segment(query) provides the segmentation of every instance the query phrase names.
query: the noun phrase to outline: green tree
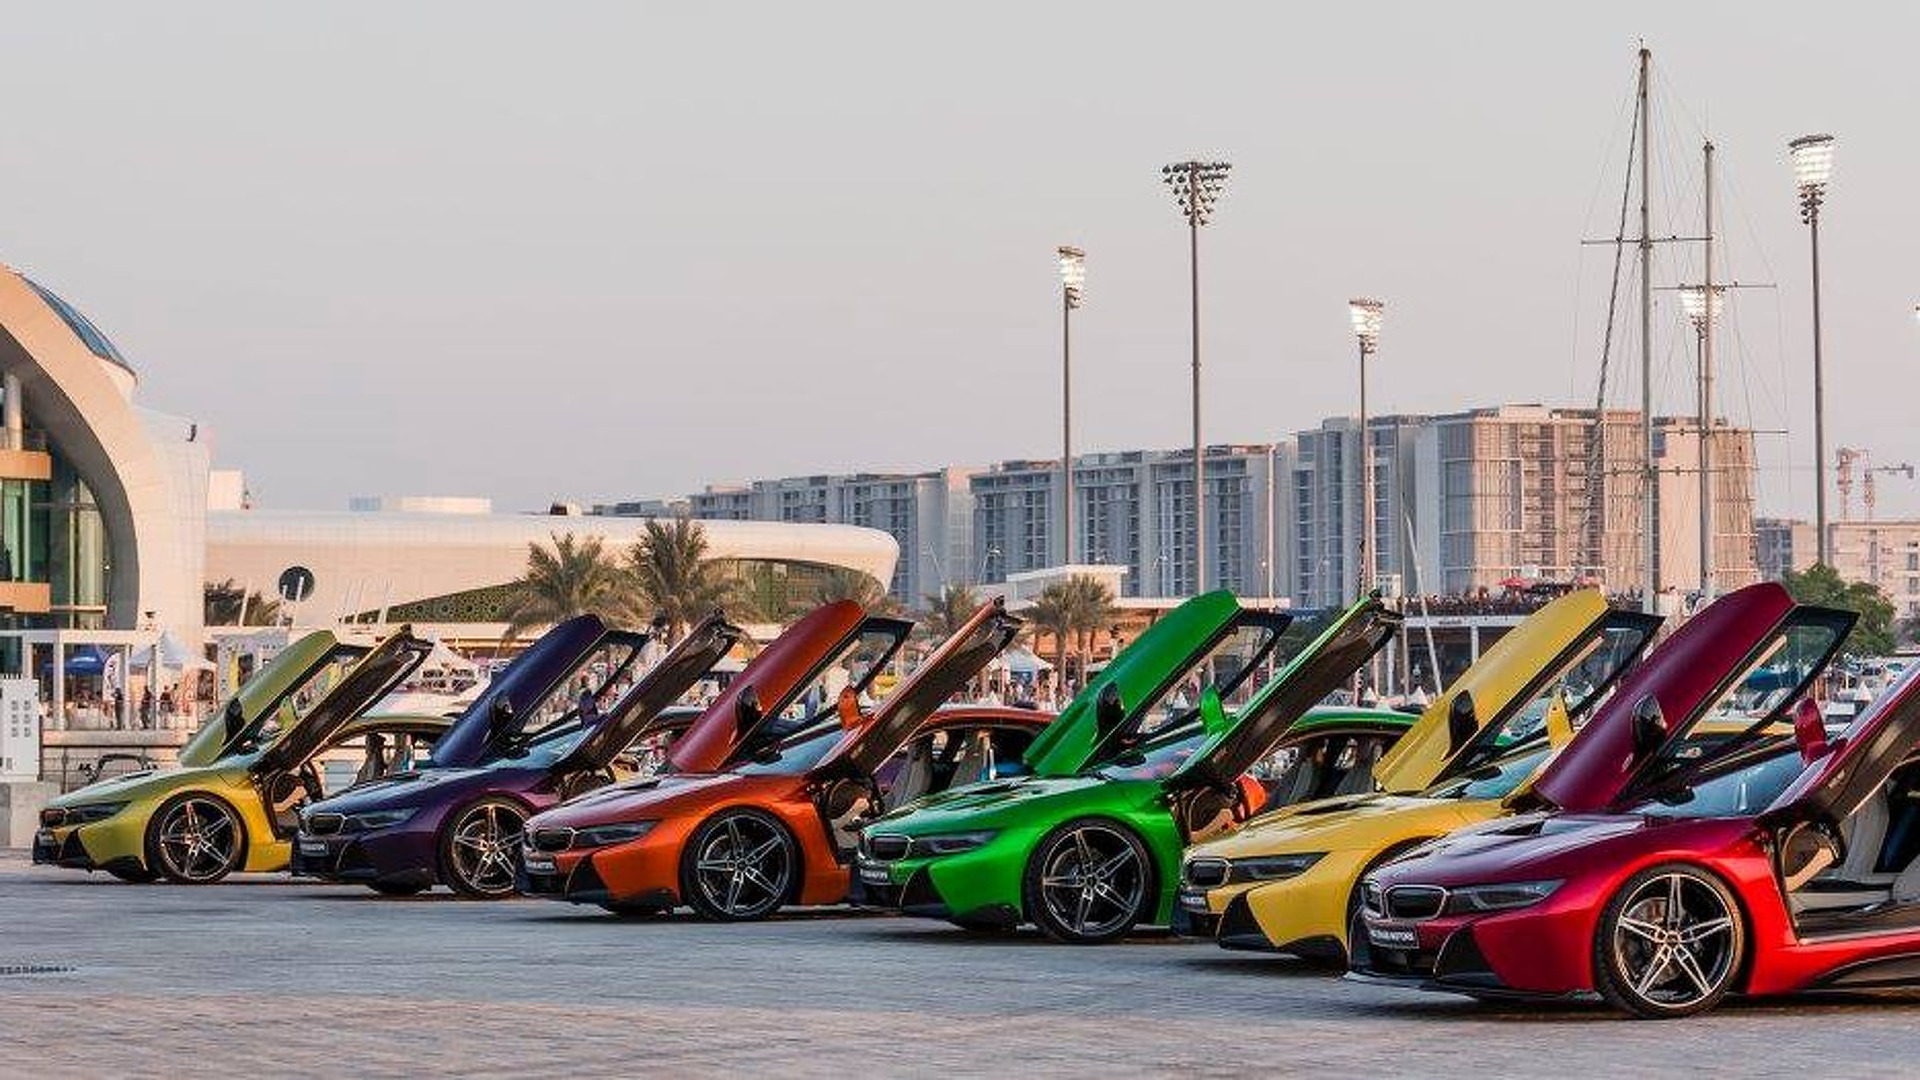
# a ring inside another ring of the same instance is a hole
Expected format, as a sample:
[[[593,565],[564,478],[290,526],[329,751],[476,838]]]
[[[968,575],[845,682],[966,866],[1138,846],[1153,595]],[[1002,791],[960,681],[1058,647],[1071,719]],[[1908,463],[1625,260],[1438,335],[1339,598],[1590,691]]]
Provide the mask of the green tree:
[[[269,598],[256,591],[249,592],[230,578],[218,583],[205,583],[203,591],[203,614],[205,626],[236,625],[263,626],[277,625],[281,617],[281,601],[277,598]]]
[[[981,600],[973,588],[966,585],[947,585],[939,592],[922,596],[924,607],[919,622],[919,629],[924,638],[931,641],[943,641],[952,636],[980,608]]]
[[[670,641],[678,641],[688,626],[717,608],[726,609],[736,606],[743,593],[738,576],[725,564],[708,556],[708,543],[703,526],[683,515],[668,522],[648,520],[642,538],[628,551],[628,568],[638,599],[666,622]]]
[[[507,623],[506,638],[512,639],[531,627],[548,625],[583,614],[594,614],[611,623],[632,624],[639,614],[632,585],[616,559],[605,552],[601,538],[579,540],[572,533],[553,536],[551,548],[530,543],[526,572],[512,585],[504,611]]]
[[[815,590],[814,603],[822,604],[843,600],[851,600],[860,604],[872,614],[894,614],[902,611],[902,607],[891,595],[884,584],[870,574],[846,568],[835,568],[824,572]]]
[[[1090,662],[1093,640],[1098,633],[1111,625],[1116,611],[1112,590],[1103,580],[1089,575],[1073,575],[1062,585],[1071,633],[1074,637],[1082,678]]]
[[[1051,637],[1054,645],[1053,663],[1056,679],[1064,679],[1066,672],[1066,661],[1074,626],[1070,606],[1072,602],[1064,583],[1056,582],[1048,585],[1023,614],[1037,646],[1037,639],[1042,632]]]
[[[1859,619],[1841,651],[1850,656],[1876,656],[1890,654],[1896,646],[1895,606],[1882,591],[1869,582],[1846,582],[1833,567],[1817,564],[1804,571],[1787,573],[1781,581],[1797,603],[1844,609],[1858,613]]]

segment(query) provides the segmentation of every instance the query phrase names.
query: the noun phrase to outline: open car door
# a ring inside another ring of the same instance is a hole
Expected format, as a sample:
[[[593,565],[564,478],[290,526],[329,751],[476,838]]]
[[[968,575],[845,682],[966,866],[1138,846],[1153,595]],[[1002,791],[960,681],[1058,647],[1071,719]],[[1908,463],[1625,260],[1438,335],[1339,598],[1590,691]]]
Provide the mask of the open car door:
[[[516,721],[521,722],[610,634],[604,622],[595,615],[581,615],[556,624],[493,678],[484,692],[465,710],[435,746],[430,758],[435,766],[465,767],[478,763]],[[644,634],[632,634],[636,649],[647,640]]]
[[[1821,824],[1835,831],[1867,802],[1897,768],[1920,752],[1920,663],[1911,664],[1846,729],[1779,797],[1765,814],[1770,824],[1785,824],[1802,821]]]
[[[1174,789],[1208,786],[1227,791],[1243,773],[1273,749],[1301,716],[1352,677],[1394,635],[1402,619],[1386,609],[1377,595],[1364,598],[1336,617],[1312,643],[1302,650],[1240,709],[1230,715],[1222,708],[1218,694],[1210,690],[1201,699],[1201,720],[1206,739],[1168,779]]]
[[[700,680],[746,636],[742,629],[728,622],[720,611],[715,611],[695,626],[630,688],[592,730],[556,765],[556,771],[567,772],[605,768],[687,690]]]
[[[1763,583],[1732,592],[1699,612],[1650,652],[1570,742],[1535,778],[1524,801],[1542,801],[1570,812],[1601,811],[1621,799],[1631,786],[1672,782],[1739,742],[1748,742],[1781,719],[1836,653],[1856,619],[1854,613],[1797,605],[1778,583]]]
[[[1067,776],[1082,773],[1121,726],[1137,726],[1141,718],[1239,625],[1257,620],[1276,640],[1291,620],[1287,614],[1244,611],[1231,591],[1217,590],[1193,597],[1153,623],[1106,664],[1038,735],[1023,756],[1028,772],[1041,776]],[[1266,653],[1271,651],[1273,641],[1266,642]]]
[[[178,754],[179,765],[192,767],[207,765],[233,752],[241,740],[265,721],[284,699],[329,664],[357,658],[367,652],[366,647],[342,643],[329,631],[314,631],[290,643],[251,676],[218,713],[209,718]]]
[[[1622,679],[1647,648],[1662,620],[1658,615],[1609,608],[1599,590],[1579,590],[1550,602],[1499,639],[1425,711],[1413,728],[1392,747],[1375,770],[1380,790],[1407,794],[1473,770],[1518,749],[1554,739],[1548,720],[1564,727],[1577,724]]]
[[[872,776],[887,759],[912,738],[929,717],[1014,640],[1022,621],[1007,614],[1003,599],[997,597],[982,606],[873,711],[872,715],[854,727],[812,771],[816,778]]]
[[[346,725],[387,694],[424,661],[432,650],[432,642],[412,635],[409,626],[403,626],[360,659],[339,681],[269,745],[252,766],[257,774],[287,772],[297,768],[333,738]]]

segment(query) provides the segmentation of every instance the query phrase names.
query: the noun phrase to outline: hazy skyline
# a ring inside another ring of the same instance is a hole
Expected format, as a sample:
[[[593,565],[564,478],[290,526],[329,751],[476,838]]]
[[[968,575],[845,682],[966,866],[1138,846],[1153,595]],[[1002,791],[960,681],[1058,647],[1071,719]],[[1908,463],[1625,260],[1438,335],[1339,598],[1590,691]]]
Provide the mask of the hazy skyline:
[[[1722,358],[1725,413],[1783,436],[1762,436],[1761,510],[1812,513],[1807,259],[1784,144],[1811,130],[1839,136],[1835,181],[1823,218],[1830,445],[1867,447],[1881,464],[1920,460],[1908,381],[1920,346],[1913,250],[1920,152],[1909,133],[1920,10],[1876,7],[1871,25],[1781,4],[1730,4],[1211,6],[1195,32],[1183,10],[1087,5],[851,6],[422,5],[304,9],[234,5],[14,6],[0,86],[15,104],[0,151],[0,259],[64,294],[114,338],[141,376],[140,401],[211,427],[219,465],[244,469],[263,506],[341,508],[350,494],[481,494],[503,507],[681,493],[722,479],[1052,456],[1058,448],[1058,243],[1088,250],[1087,306],[1075,318],[1076,450],[1181,446],[1188,440],[1185,235],[1158,166],[1191,154],[1233,161],[1225,199],[1202,238],[1208,439],[1265,442],[1354,408],[1354,362],[1345,299],[1368,293],[1388,302],[1371,391],[1374,411],[1435,412],[1504,401],[1592,404],[1609,257],[1580,238],[1612,233],[1636,40],[1655,50],[1661,231],[1697,231],[1699,125],[1709,120],[1723,172],[1722,274],[1778,286],[1734,298]],[[1662,410],[1692,411],[1692,341],[1664,296],[1655,334]],[[1920,510],[1916,484],[1882,477],[1882,516]],[[1692,280],[1697,253],[1663,247],[1655,284]],[[1638,358],[1619,352],[1611,404],[1637,405],[1621,376]]]

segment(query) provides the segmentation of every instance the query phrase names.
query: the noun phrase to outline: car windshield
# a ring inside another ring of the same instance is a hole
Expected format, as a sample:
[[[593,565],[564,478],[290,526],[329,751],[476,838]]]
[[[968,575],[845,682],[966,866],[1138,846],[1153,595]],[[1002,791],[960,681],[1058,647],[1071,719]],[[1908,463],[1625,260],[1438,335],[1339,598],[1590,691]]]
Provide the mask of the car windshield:
[[[1205,733],[1195,729],[1181,731],[1168,735],[1092,771],[1094,775],[1111,780],[1159,780],[1173,775],[1205,742]]]
[[[340,682],[345,675],[365,654],[362,650],[344,648],[335,650],[251,724],[233,744],[233,753],[246,754],[262,750],[270,746],[307,716]]]
[[[1428,789],[1422,796],[1430,799],[1483,800],[1504,798],[1520,787],[1552,752],[1551,748],[1543,746],[1530,751],[1515,754],[1489,763]]]
[[[796,775],[811,770],[838,744],[843,731],[837,723],[828,723],[793,735],[775,745],[762,750],[758,755],[737,765],[733,771],[746,775]]]
[[[1119,775],[1145,768],[1150,772],[1177,756],[1167,775],[1200,746],[1200,701],[1209,686],[1220,695],[1223,708],[1231,715],[1246,706],[1299,651],[1316,639],[1336,612],[1297,617],[1281,631],[1271,622],[1244,619],[1230,628],[1184,669],[1165,683],[1159,694],[1134,711],[1125,728],[1115,734],[1085,771],[1101,775]]]
[[[760,723],[733,754],[732,761],[765,763],[768,754],[781,755],[795,738],[830,720],[837,730],[837,704],[842,689],[854,688],[863,712],[874,707],[877,686],[888,662],[902,640],[902,629],[888,623],[863,629],[841,648],[807,684],[792,694],[778,712]]]
[[[1633,805],[1629,812],[1658,817],[1714,818],[1756,815],[1770,806],[1806,768],[1798,746],[1789,738],[1775,737],[1705,768],[1690,784]]]
[[[492,744],[476,764],[546,765],[562,759],[591,730],[617,709],[619,703],[637,684],[641,674],[637,671],[644,643],[642,639],[618,638],[604,641],[577,659],[564,675],[554,681],[539,699],[527,707],[516,737]]]
[[[1656,623],[1639,621],[1608,627],[1575,651],[1556,671],[1546,672],[1534,692],[1502,721],[1482,729],[1459,754],[1451,769],[1461,775],[1547,737],[1546,719],[1556,699],[1564,704],[1570,721],[1578,723],[1605,697],[1620,669],[1634,657],[1645,644]]]

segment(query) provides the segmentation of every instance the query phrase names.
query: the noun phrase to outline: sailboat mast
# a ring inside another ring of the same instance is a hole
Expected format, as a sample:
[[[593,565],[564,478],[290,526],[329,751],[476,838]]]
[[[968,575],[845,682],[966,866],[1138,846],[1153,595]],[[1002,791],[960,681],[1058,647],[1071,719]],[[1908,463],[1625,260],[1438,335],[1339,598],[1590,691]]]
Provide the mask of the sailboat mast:
[[[1648,612],[1656,611],[1659,584],[1657,531],[1657,476],[1654,465],[1654,437],[1651,340],[1652,310],[1651,278],[1652,248],[1650,204],[1651,158],[1649,80],[1651,51],[1643,46],[1639,51],[1638,104],[1641,142],[1639,220],[1642,380],[1642,447],[1643,609]]]
[[[1709,599],[1714,595],[1714,486],[1712,473],[1714,341],[1717,289],[1714,279],[1714,145],[1709,139],[1703,146],[1704,205],[1702,319],[1698,383],[1699,535],[1700,589],[1702,600]]]

